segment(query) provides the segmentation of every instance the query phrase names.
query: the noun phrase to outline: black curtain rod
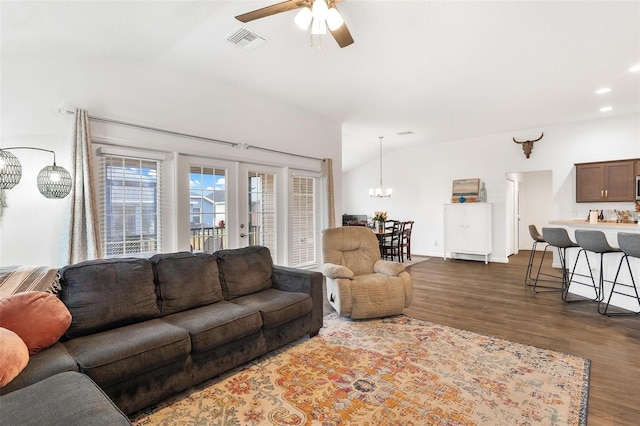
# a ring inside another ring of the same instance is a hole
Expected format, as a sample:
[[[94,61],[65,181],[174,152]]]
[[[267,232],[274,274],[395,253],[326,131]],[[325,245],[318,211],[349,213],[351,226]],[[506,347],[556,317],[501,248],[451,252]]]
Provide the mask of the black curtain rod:
[[[298,154],[254,146],[244,143],[238,143],[211,138],[154,127],[128,122],[101,117],[89,115],[89,119],[94,121],[115,124],[150,131],[193,139],[202,140],[208,142],[216,143],[242,149],[253,149],[273,153],[319,161],[324,161],[324,159]],[[69,110],[61,107],[58,111],[62,114],[75,114],[75,111]]]

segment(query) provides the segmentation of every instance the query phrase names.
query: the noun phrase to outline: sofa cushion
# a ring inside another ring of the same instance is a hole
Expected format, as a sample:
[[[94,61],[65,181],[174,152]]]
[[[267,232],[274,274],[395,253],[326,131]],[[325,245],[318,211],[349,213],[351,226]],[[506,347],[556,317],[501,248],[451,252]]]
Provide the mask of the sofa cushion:
[[[258,310],[261,314],[264,328],[273,328],[311,312],[312,308],[312,300],[310,295],[305,293],[283,291],[271,288],[260,292],[234,299],[232,302]]]
[[[64,372],[56,375],[0,398],[2,425],[57,425],[74,426],[97,425],[131,425],[130,421],[101,390],[85,375],[75,372]]]
[[[222,286],[224,297],[227,300],[261,291],[272,286],[271,278],[273,271],[273,262],[268,248],[261,246],[251,246],[245,248],[221,250],[216,252],[220,274],[220,279]]]
[[[182,358],[187,358],[190,350],[190,343],[189,334],[183,329],[170,324],[160,319],[155,319],[73,339],[65,343],[70,353],[76,360],[82,372],[88,375],[103,388],[112,384],[165,365]]]
[[[88,261],[66,266],[60,270],[60,298],[68,308],[72,316],[71,325],[65,334],[69,339],[150,319],[159,316],[159,310],[157,305],[152,264],[148,259],[105,259]]]
[[[18,293],[0,300],[0,327],[4,327],[13,331],[20,336],[29,349],[29,354],[33,355],[57,342],[68,328],[71,322],[71,316],[66,306],[53,294],[39,291],[28,291],[26,292]]]
[[[27,366],[29,359],[29,353],[26,345],[16,333],[8,329],[0,327],[0,387],[3,387],[12,381]]]
[[[188,331],[191,339],[192,352],[196,353],[210,350],[229,342],[249,335],[260,330],[262,326],[262,321],[260,313],[252,308],[223,301],[214,304],[174,314],[163,318],[163,320],[182,328]]]
[[[186,252],[158,254],[150,258],[154,268],[154,273],[161,315],[166,315],[217,302],[223,300],[216,257],[208,254],[196,255]]]
[[[0,394],[8,393],[25,387],[60,373],[70,371],[80,371],[75,360],[71,356],[63,343],[57,342],[52,346],[34,355],[30,356],[26,368],[10,383],[0,390]]]

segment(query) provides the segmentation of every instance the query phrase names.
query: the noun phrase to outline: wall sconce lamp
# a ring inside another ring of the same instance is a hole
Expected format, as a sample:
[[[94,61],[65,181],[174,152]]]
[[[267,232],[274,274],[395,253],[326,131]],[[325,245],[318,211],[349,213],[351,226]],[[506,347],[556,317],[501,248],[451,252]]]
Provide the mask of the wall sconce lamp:
[[[13,150],[33,150],[49,152],[53,154],[53,165],[45,166],[39,173],[37,179],[37,185],[41,194],[48,198],[57,199],[64,198],[70,193],[72,186],[72,179],[70,174],[65,168],[56,165],[55,156],[54,151],[41,148],[29,147],[9,147],[7,148],[0,148],[0,191],[12,188],[18,184],[22,176],[22,167],[20,162],[16,156],[8,151]]]

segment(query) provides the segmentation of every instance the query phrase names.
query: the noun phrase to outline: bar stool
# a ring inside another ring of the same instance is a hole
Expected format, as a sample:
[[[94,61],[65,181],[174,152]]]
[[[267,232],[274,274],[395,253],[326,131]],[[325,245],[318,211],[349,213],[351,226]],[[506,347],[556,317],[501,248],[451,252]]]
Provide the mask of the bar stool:
[[[577,244],[571,240],[566,230],[567,229],[556,227],[543,227],[542,230],[543,237],[549,246],[555,247],[558,252],[562,274],[561,278],[563,295],[562,298],[566,302],[564,294],[569,285],[570,281],[568,273],[568,269],[566,263],[566,251],[570,248],[580,248]]]
[[[575,237],[578,244],[581,248],[576,259],[573,270],[574,272],[582,253],[584,253],[594,289],[597,297],[593,300],[598,302],[598,312],[601,313],[600,306],[603,298],[604,286],[603,259],[605,254],[616,253],[622,252],[619,248],[615,248],[609,245],[603,232],[601,231],[575,230]],[[600,269],[597,289],[596,287],[588,257],[587,251],[592,252],[600,255]],[[563,294],[563,300],[565,301],[571,284],[571,280],[565,292]],[[586,286],[587,284],[577,282]]]
[[[550,280],[539,280],[540,275],[557,278],[562,278],[554,275],[543,273],[541,271],[547,249],[550,245],[545,243],[546,241],[543,236],[538,231],[535,225],[531,224],[529,228],[530,235],[534,242],[532,246],[524,282],[526,286],[533,287],[534,292],[538,293],[537,287],[552,289],[550,291],[557,291],[563,289],[551,286],[546,286],[538,285],[538,281],[552,281]],[[535,278],[531,276],[534,266],[538,243],[542,243],[546,244],[542,253]]]
[[[624,233],[622,232],[617,235],[618,244],[624,254],[621,259],[614,279],[610,294],[604,309],[603,314],[609,316],[635,315],[640,314],[640,311],[636,312],[623,312],[609,313],[608,310],[612,295],[615,293],[626,297],[635,298],[640,306],[640,296],[637,289],[629,261],[629,257],[640,258],[640,234],[630,233]],[[618,282],[618,278],[622,265],[626,261],[631,280],[631,284]],[[636,295],[615,291],[616,285],[620,286],[632,288]]]

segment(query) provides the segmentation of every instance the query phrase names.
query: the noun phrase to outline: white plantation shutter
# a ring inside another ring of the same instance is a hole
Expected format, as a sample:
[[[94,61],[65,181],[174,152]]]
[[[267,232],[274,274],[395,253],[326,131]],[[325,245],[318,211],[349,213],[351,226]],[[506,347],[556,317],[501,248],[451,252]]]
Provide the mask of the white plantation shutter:
[[[290,239],[289,260],[289,266],[295,267],[316,266],[318,262],[320,226],[320,181],[319,176],[302,172],[293,172],[290,179],[289,226]]]
[[[100,216],[103,250],[105,257],[151,256],[162,251],[162,196],[161,173],[162,161],[151,158],[139,158],[110,154],[100,154]]]

